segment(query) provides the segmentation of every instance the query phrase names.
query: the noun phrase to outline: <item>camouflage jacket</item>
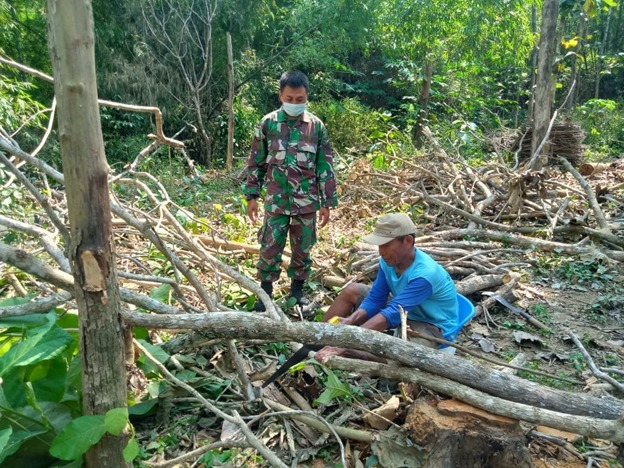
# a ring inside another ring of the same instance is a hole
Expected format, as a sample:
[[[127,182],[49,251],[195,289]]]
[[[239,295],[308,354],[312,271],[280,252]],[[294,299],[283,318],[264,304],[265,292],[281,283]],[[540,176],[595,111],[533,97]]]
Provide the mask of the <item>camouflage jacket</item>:
[[[307,111],[297,120],[288,120],[286,113],[281,108],[265,116],[257,127],[248,162],[248,174],[245,192],[246,197],[260,197],[262,185],[266,183],[265,210],[270,213],[294,215],[311,213],[317,211],[322,207],[332,207],[337,206],[336,180],[332,165],[332,151],[327,132],[321,120]]]

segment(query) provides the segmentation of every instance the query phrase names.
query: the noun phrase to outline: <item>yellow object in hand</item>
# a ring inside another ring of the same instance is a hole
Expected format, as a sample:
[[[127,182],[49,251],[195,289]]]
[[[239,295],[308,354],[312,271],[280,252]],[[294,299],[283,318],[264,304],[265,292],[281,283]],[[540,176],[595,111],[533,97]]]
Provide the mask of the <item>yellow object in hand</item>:
[[[340,323],[339,317],[337,316],[335,316],[330,319],[329,319],[327,323],[334,324]]]

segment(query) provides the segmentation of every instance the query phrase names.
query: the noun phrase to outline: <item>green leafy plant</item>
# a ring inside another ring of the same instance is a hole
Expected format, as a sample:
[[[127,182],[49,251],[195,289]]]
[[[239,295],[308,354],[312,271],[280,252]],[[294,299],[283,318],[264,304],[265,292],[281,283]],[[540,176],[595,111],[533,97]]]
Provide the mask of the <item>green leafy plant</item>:
[[[62,460],[78,460],[107,433],[117,436],[129,425],[128,412],[127,408],[115,408],[110,410],[104,415],[90,415],[78,417],[67,424],[59,434],[53,439],[50,449],[51,454]],[[139,452],[136,440],[133,434],[123,451],[124,460],[130,461],[137,457]]]
[[[204,456],[202,460],[205,464],[206,467],[220,466],[228,462],[232,458],[233,454],[233,449],[227,450],[215,450],[207,452]]]
[[[77,340],[60,325],[77,327],[77,316],[68,314],[60,317],[53,311],[45,315],[5,318],[0,320],[0,376],[2,383],[0,390],[0,410],[3,416],[0,426],[5,444],[0,449],[0,464],[13,456],[20,457],[23,452],[30,452],[43,459],[49,458],[48,447],[51,440],[80,410],[79,394],[80,388],[79,359],[75,358],[78,347]],[[0,305],[13,305],[28,302],[29,297],[0,300]]]
[[[542,304],[532,304],[530,307],[530,311],[537,319],[546,324],[551,323],[551,317],[547,307]]]
[[[138,455],[138,446],[128,421],[128,410],[124,408],[111,409],[106,415],[81,416],[81,381],[77,334],[68,332],[64,328],[75,329],[79,326],[77,315],[52,311],[46,315],[0,318],[0,411],[2,415],[0,422],[0,463],[18,463],[25,455],[33,463],[53,463],[53,457],[64,460],[80,460],[85,452],[106,433],[117,435],[128,426],[131,436],[123,456],[129,461]],[[0,301],[0,306],[16,305],[28,302],[32,297],[4,299]]]
[[[595,152],[602,154],[603,157],[615,154],[624,150],[624,109],[621,104],[615,101],[607,99],[591,99],[575,109],[574,115],[574,119],[580,123],[586,133],[586,138],[585,143]]]
[[[340,380],[334,372],[330,369],[324,367],[324,370],[327,374],[327,378],[324,384],[326,388],[314,402],[315,405],[328,405],[335,399],[353,399],[354,394],[349,384]]]

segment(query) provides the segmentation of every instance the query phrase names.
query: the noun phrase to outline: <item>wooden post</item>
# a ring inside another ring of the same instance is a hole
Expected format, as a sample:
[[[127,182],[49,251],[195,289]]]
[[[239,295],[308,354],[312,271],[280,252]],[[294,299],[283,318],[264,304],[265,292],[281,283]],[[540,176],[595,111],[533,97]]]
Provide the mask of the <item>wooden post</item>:
[[[227,171],[232,171],[233,167],[233,147],[234,125],[234,84],[233,61],[233,56],[231,36],[230,32],[226,32],[227,45],[228,67],[227,65],[229,86],[228,105],[229,112],[228,121],[228,139],[227,152],[226,167]]]
[[[58,104],[58,126],[63,164],[71,237],[68,253],[75,284],[75,298],[79,309],[83,396],[83,410],[86,415],[105,414],[109,409],[127,406],[126,383],[119,290],[116,275],[108,183],[109,168],[106,161],[98,107],[94,51],[94,32],[91,0],[48,0],[49,47],[53,66],[55,92]],[[86,466],[99,468],[132,466],[124,461],[122,451],[127,442],[127,433],[119,436],[106,435],[86,454]]]

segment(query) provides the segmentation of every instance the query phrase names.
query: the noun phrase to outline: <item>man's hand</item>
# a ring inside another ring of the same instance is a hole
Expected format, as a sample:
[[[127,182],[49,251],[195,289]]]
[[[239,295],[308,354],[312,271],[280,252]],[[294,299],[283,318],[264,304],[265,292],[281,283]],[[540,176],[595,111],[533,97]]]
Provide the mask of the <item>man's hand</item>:
[[[319,228],[323,227],[329,222],[330,218],[330,209],[327,207],[322,207],[319,212]]]
[[[247,214],[253,224],[256,224],[258,219],[258,203],[256,199],[251,199],[248,201],[247,208]]]
[[[342,348],[327,346],[317,352],[314,357],[318,362],[323,363],[331,356],[339,356],[343,354],[346,350]]]

